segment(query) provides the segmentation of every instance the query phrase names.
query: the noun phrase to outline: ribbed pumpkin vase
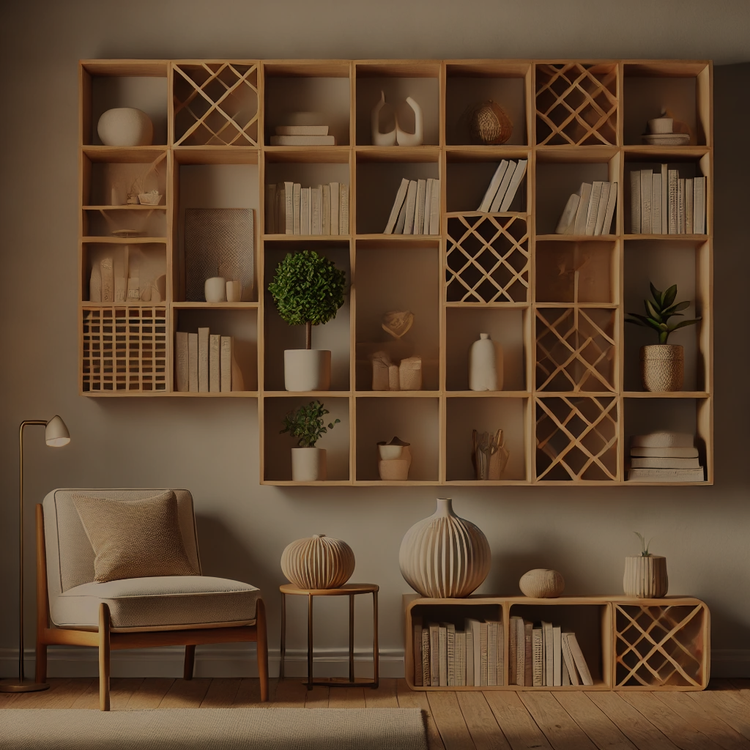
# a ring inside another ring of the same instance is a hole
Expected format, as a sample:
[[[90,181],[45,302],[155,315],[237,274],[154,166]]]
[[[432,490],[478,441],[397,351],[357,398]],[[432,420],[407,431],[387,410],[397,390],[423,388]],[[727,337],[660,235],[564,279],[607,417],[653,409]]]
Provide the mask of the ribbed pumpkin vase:
[[[666,558],[662,556],[654,555],[641,556],[630,556],[625,558],[625,570],[623,584],[624,594],[639,598],[660,598],[666,596],[668,589],[668,582]]]
[[[408,584],[422,596],[436,598],[459,598],[468,596],[481,585],[489,573],[491,561],[491,554],[489,544],[483,532],[474,524],[457,516],[452,509],[452,500],[448,498],[438,498],[436,512],[431,516],[418,522],[407,531],[402,541],[399,554],[399,563],[402,575]]]
[[[313,537],[298,540],[291,543],[286,547],[281,556],[281,569],[289,581],[301,589],[330,589],[342,587],[352,575],[355,567],[355,559],[353,551],[346,542],[323,535],[314,535]]]

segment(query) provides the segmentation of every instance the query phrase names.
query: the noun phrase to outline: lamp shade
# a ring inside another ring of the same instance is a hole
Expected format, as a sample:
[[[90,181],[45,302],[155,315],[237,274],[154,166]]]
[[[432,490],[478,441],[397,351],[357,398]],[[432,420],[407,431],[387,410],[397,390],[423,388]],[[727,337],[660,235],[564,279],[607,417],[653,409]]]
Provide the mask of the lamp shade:
[[[51,447],[61,447],[70,443],[70,435],[67,427],[62,419],[56,414],[52,419],[47,422],[45,432],[45,436],[46,444]]]

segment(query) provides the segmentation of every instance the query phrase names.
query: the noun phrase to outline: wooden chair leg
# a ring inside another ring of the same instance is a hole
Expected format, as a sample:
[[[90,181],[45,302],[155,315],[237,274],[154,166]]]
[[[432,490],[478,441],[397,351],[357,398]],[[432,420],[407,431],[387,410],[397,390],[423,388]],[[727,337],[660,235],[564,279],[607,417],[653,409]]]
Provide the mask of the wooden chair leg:
[[[47,675],[47,645],[37,640],[36,646],[35,667],[35,682],[41,684],[46,683]]]
[[[195,650],[195,645],[186,645],[185,648],[184,667],[183,678],[186,680],[192,680],[194,672]]]
[[[98,647],[99,661],[99,688],[100,710],[105,711],[110,711],[110,630],[111,624],[109,607],[105,603],[101,603],[99,611],[99,629],[98,633],[99,639]]]
[[[257,639],[256,643],[257,659],[260,683],[260,694],[262,702],[267,702],[269,698],[268,679],[268,658],[267,635],[265,608],[264,603],[262,599],[258,599],[256,613],[256,625]]]

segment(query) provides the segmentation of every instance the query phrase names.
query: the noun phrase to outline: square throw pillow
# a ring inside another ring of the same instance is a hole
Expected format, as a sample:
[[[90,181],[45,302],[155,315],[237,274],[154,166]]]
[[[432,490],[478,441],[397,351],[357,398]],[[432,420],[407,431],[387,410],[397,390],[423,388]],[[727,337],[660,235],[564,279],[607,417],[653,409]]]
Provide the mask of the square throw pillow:
[[[154,497],[137,500],[118,500],[80,495],[73,495],[73,501],[95,554],[95,581],[104,582],[128,578],[179,575],[198,575],[185,550],[178,522],[177,500],[173,492],[166,491]]]

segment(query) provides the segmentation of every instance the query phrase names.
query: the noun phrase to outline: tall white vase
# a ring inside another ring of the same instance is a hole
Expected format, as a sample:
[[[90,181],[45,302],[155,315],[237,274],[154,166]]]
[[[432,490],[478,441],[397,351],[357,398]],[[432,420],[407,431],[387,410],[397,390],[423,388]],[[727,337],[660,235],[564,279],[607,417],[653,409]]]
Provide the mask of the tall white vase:
[[[438,598],[457,598],[469,596],[486,578],[490,570],[491,556],[489,544],[483,532],[473,523],[457,516],[452,509],[452,498],[437,498],[437,509],[433,515],[417,523],[407,531],[402,541],[399,554],[399,564],[403,577],[412,588],[423,596]]]
[[[469,361],[469,388],[473,391],[491,391],[502,390],[503,384],[503,354],[501,346],[492,340],[488,333],[480,333],[480,338],[471,345]]]

